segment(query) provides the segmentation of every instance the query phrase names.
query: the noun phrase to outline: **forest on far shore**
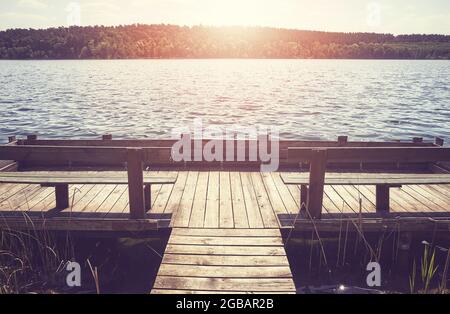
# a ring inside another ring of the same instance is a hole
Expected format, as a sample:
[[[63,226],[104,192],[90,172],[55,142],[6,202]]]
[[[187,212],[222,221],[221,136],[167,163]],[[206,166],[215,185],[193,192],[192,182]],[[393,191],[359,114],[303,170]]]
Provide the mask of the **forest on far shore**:
[[[118,59],[141,58],[296,58],[367,59],[450,59],[450,35],[400,35],[368,33],[340,33],[281,29],[262,27],[226,27],[159,25],[136,25],[108,27],[104,26],[80,27],[63,27],[38,30],[32,29],[12,29],[0,32],[0,59]]]

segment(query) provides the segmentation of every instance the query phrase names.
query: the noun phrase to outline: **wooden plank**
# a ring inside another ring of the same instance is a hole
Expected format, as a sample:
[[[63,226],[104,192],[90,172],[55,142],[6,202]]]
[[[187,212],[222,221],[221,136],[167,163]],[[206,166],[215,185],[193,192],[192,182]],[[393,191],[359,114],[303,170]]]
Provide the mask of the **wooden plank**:
[[[408,212],[419,212],[426,211],[426,207],[421,206],[421,204],[402,191],[401,188],[391,188],[390,190],[391,198],[395,198],[395,200],[401,204]]]
[[[173,190],[167,203],[164,213],[177,213],[179,209],[180,203],[184,190],[186,186],[186,181],[188,176],[188,172],[180,172],[177,181],[174,185]]]
[[[231,187],[230,176],[229,172],[219,172],[219,186],[220,192],[219,190],[220,195],[219,202],[219,228],[234,228],[233,203],[232,205]]]
[[[189,265],[180,265],[162,264],[158,272],[158,277],[162,276],[169,277],[193,277],[213,279],[214,278],[276,278],[276,279],[283,278],[293,278],[289,266],[254,266],[250,267],[249,265],[243,267],[241,266],[211,266]]]
[[[333,185],[332,188],[339,194],[341,198],[345,200],[354,211],[359,213],[360,211],[364,213],[365,212],[370,212],[370,206],[366,205],[362,198],[361,199],[361,207],[360,204],[360,195],[351,193],[343,186],[337,185]],[[371,211],[374,212],[376,211]]]
[[[16,185],[10,184],[1,184],[2,189],[0,192],[0,203],[4,203],[5,202],[10,198],[19,193],[30,186],[29,184],[14,184]]]
[[[111,141],[104,141],[100,139],[39,139],[35,140],[25,140],[23,145],[55,146],[101,146],[124,147],[171,147],[180,139],[114,139]],[[413,143],[409,141],[408,142],[390,141],[377,142],[377,141],[370,142],[364,141],[348,141],[345,146],[354,147],[425,147],[434,146],[433,142]],[[280,148],[297,147],[338,147],[339,143],[335,141],[310,141],[288,140],[280,140]],[[203,144],[209,141],[211,139],[203,139]]]
[[[22,189],[21,189],[16,193],[4,201],[2,201],[2,204],[6,204],[9,210],[13,210],[22,204],[28,201],[28,199],[32,198],[35,194],[39,192],[41,188],[39,185],[29,185]]]
[[[251,173],[251,177],[256,197],[263,222],[265,228],[275,228],[279,227],[279,223],[275,213],[273,209],[269,199],[260,173],[258,172]]]
[[[192,210],[196,188],[197,187],[198,175],[199,173],[196,171],[189,171],[186,183],[179,205],[177,212],[176,211],[173,226],[176,227],[188,227]]]
[[[448,203],[448,196],[447,198],[446,194],[442,194],[441,191],[437,190],[431,185],[410,185],[412,186],[416,189],[423,191],[423,192],[428,194],[431,197],[435,199],[435,201],[443,202],[444,203]]]
[[[257,278],[259,279],[251,278],[240,279],[234,278],[194,278],[172,277],[157,277],[154,286],[156,289],[168,287],[177,287],[178,289],[201,290],[228,291],[226,290],[255,291],[253,292],[263,291],[278,291],[295,292],[295,287],[291,278],[286,278],[277,279],[271,278]]]
[[[285,256],[285,252],[283,247],[251,247],[251,251],[248,246],[212,246],[190,245],[184,245],[168,244],[164,253],[175,254],[204,255],[227,255],[250,256]]]
[[[403,191],[408,194],[413,198],[420,202],[422,204],[430,209],[430,211],[441,212],[445,212],[446,208],[440,206],[433,201],[433,199],[428,198],[411,187],[411,186],[406,185],[402,187]],[[449,210],[450,208],[450,203],[449,205]]]
[[[343,225],[349,227],[349,232],[356,232],[357,230],[355,226],[357,226],[366,232],[378,232],[376,233],[402,230],[402,232],[410,231],[413,232],[441,232],[448,233],[450,230],[450,218],[438,220],[425,217],[414,217],[414,219],[408,218],[389,218],[385,219],[381,218],[351,219],[323,219],[312,222],[304,219],[295,221],[295,230],[302,232],[308,232],[312,231],[323,232],[335,232],[340,231]]]
[[[174,187],[175,182],[174,184],[169,184],[159,185],[159,190],[158,194],[153,197],[151,212],[151,213],[160,214],[164,213],[166,206]],[[156,174],[161,175],[165,174],[169,176],[178,177],[178,172],[174,171],[168,171],[164,172],[159,170]],[[154,193],[153,189],[151,193]]]
[[[267,192],[268,197],[275,214],[288,214],[288,212],[284,203],[280,196],[280,195],[276,186],[270,173],[261,173],[262,181],[263,179],[264,186]]]
[[[450,212],[450,204],[449,200],[441,197],[442,195],[431,189],[427,186],[423,186],[411,185],[409,187],[413,189],[431,201]]]
[[[67,209],[64,211],[68,212],[72,212],[74,213],[78,212],[82,212],[86,209],[89,204],[102,190],[106,185],[94,185],[88,192],[83,194],[79,200],[74,204],[70,204],[71,206]]]
[[[288,188],[282,181],[281,177],[279,173],[271,173],[271,176],[277,189],[280,196],[280,197],[285,205],[286,209],[289,214],[297,214],[300,207],[300,204],[296,203],[300,200],[293,197],[292,196]]]
[[[231,229],[203,228],[199,229],[189,228],[174,228],[171,234],[181,236],[203,236],[226,237],[230,236],[237,237],[281,237],[280,231],[277,229]]]
[[[164,213],[164,211],[167,206],[168,200],[170,199],[172,191],[173,191],[174,185],[170,184],[172,185],[162,185],[159,191],[158,195],[156,199],[154,197],[154,202],[152,205],[151,213]]]
[[[231,193],[234,218],[234,222],[235,228],[249,228],[249,224],[247,214],[242,187],[242,183],[241,178],[239,172],[231,172],[230,175]]]
[[[251,178],[251,174],[246,172],[242,172],[241,175],[242,185],[244,198],[246,206],[249,223],[250,228],[263,228],[264,226],[263,222],[256,197],[253,186]]]
[[[195,193],[189,225],[192,228],[203,227],[205,218],[206,206],[207,192],[208,190],[209,172],[200,172],[198,176],[197,186]]]
[[[122,192],[116,201],[112,206],[108,213],[105,213],[105,217],[108,217],[109,214],[119,214],[127,212],[129,212],[128,190],[128,186],[125,186],[117,185],[118,189],[119,189],[118,193]]]
[[[371,198],[366,197],[363,190],[360,187],[362,186],[358,186],[347,185],[343,186],[340,186],[350,194],[355,200],[359,202],[359,199],[361,199],[363,208],[366,209],[363,211],[370,212],[376,212],[376,208],[375,206],[376,200],[375,198],[375,203],[371,201]]]
[[[128,184],[127,172],[116,172],[112,173],[96,172],[69,172],[49,171],[31,172],[25,171],[23,172],[8,172],[0,173],[0,182],[7,183],[38,184]],[[177,176],[169,175],[158,175],[146,173],[143,177],[143,183],[148,184],[173,184],[177,181]]]
[[[231,256],[209,255],[187,255],[169,254],[165,254],[162,262],[163,264],[186,265],[193,265],[216,266],[245,266],[251,265],[255,267],[260,266],[284,266],[288,265],[288,261],[286,256]]]
[[[0,146],[0,155],[2,160],[11,160],[27,162],[34,161],[32,162],[50,163],[54,162],[59,163],[70,163],[101,164],[109,164],[114,163],[119,164],[127,161],[127,151],[129,148],[120,147],[68,146],[40,146],[18,145],[12,145],[10,146]],[[143,154],[143,160],[147,163],[171,163],[171,147],[141,147]]]
[[[26,201],[22,202],[22,204],[21,204],[14,209],[20,211],[25,211],[32,210],[36,204],[37,204],[54,193],[54,188],[50,187],[46,187],[48,188],[42,188],[37,190],[37,191],[31,198],[27,197]]]
[[[349,204],[350,201],[348,202],[340,196],[340,194],[332,187],[334,186],[325,186],[324,191],[324,192],[328,197],[333,204],[338,210],[341,213],[355,213],[359,212],[357,211],[358,207],[354,208]]]
[[[98,207],[96,211],[101,213],[105,216],[112,211],[112,210],[114,206],[119,200],[122,195],[127,191],[127,187],[122,185],[115,185],[107,197],[102,204]]]
[[[219,228],[219,210],[220,186],[219,188],[220,183],[219,172],[210,172],[209,177],[209,181],[206,206],[204,228]]]
[[[404,163],[413,162],[425,162],[446,161],[450,161],[450,148],[438,147],[359,147],[355,148],[351,147],[336,148],[332,147],[327,149],[328,159],[329,163],[338,162],[400,162]],[[312,149],[308,148],[288,148],[288,162],[295,163],[307,162],[313,159],[312,153]]]
[[[104,207],[108,210],[110,209],[112,204],[105,204],[105,203],[113,192],[117,185],[105,185],[104,187],[88,205],[86,209],[83,211],[91,213],[101,212],[102,211],[102,207]]]
[[[193,237],[185,236],[171,235],[169,240],[169,244],[197,245],[205,245],[236,246],[278,246],[282,245],[281,239],[276,237],[234,237],[230,236],[226,237]]]
[[[33,218],[31,222],[28,218],[7,217],[3,217],[0,220],[0,229],[23,230],[35,230],[58,231],[132,231],[136,232],[153,231],[158,230],[158,225],[157,221],[153,220],[107,219],[88,218],[86,219],[70,217],[71,218]]]
[[[450,182],[450,174],[375,174],[371,173],[359,174],[333,174],[325,174],[325,185],[379,185],[384,184],[388,185],[403,184],[445,184]],[[294,185],[309,184],[308,174],[288,174],[282,176],[283,182],[289,185]]]

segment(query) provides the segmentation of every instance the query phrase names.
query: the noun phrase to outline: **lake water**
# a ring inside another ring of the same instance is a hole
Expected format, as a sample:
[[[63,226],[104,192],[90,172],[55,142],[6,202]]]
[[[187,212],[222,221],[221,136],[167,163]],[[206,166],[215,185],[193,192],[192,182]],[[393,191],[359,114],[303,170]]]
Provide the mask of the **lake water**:
[[[172,128],[191,124],[195,118],[202,117],[204,124],[234,125],[273,125],[279,127],[281,137],[311,140],[335,140],[338,135],[348,135],[351,140],[408,140],[416,136],[432,139],[436,136],[443,137],[448,144],[450,136],[450,61],[298,60],[115,60],[111,61],[0,61],[0,141],[4,142],[8,136],[36,133],[43,138],[98,138],[105,133],[112,133],[115,138],[169,138]]]

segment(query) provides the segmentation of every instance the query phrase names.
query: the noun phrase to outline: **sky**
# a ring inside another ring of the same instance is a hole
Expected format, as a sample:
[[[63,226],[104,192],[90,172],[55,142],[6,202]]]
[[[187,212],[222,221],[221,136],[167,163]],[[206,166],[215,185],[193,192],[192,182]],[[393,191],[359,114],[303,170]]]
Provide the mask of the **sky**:
[[[435,34],[450,34],[450,0],[0,0],[0,29],[19,28],[42,28],[75,25],[120,25],[137,23],[148,24],[206,25],[221,26],[225,25],[264,26],[326,31],[359,32],[374,32],[400,34],[418,33]]]

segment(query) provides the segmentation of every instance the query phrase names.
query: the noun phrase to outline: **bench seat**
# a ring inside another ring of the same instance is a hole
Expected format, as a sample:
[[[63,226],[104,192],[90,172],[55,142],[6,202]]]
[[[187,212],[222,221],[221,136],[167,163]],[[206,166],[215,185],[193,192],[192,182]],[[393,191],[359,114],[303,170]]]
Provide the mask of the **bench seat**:
[[[394,187],[400,187],[403,185],[429,185],[450,184],[450,174],[420,174],[398,173],[325,173],[324,185],[376,185],[376,207],[377,211],[382,212],[389,211],[389,188]],[[302,208],[307,206],[308,187],[310,180],[309,173],[294,173],[290,174],[282,174],[282,180],[287,185],[301,185],[301,200]]]
[[[39,172],[2,172],[0,175],[0,183],[31,184],[39,184],[43,186],[54,186],[56,197],[56,208],[62,210],[69,207],[69,195],[68,186],[72,184],[100,184],[123,185],[128,185],[128,177],[127,172],[94,172],[96,173],[82,172],[43,171]],[[145,209],[149,210],[151,206],[151,185],[156,184],[160,185],[167,184],[175,184],[177,176],[157,176],[144,172],[143,176],[145,204]]]

